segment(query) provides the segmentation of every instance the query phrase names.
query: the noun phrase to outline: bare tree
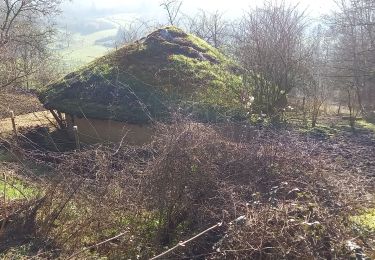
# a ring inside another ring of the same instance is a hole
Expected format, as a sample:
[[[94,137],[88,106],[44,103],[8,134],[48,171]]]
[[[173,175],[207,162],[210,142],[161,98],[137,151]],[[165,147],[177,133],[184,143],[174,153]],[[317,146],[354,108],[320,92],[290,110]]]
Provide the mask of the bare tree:
[[[247,72],[247,79],[254,87],[253,93],[255,98],[254,108],[259,112],[270,114],[278,114],[287,104],[287,94],[300,83],[300,71],[306,59],[304,38],[306,26],[307,26],[304,12],[300,12],[297,6],[292,6],[288,5],[283,2],[266,2],[263,7],[253,9],[244,15],[239,24],[235,39],[235,46],[234,53]]]
[[[192,33],[205,40],[211,44],[216,48],[222,48],[227,44],[230,32],[230,26],[229,28],[230,23],[224,17],[224,13],[217,11],[211,13],[201,9],[198,13],[193,16],[187,16],[187,22],[186,26],[188,31]]]
[[[311,45],[311,51],[310,56],[306,63],[307,74],[305,76],[305,80],[302,86],[303,92],[309,106],[311,118],[311,126],[315,128],[323,105],[327,100],[329,96],[329,93],[332,93],[332,84],[331,79],[328,74],[330,64],[331,46],[331,40],[320,24],[312,35],[313,41]]]
[[[169,25],[175,26],[178,25],[178,20],[183,2],[178,0],[164,0],[161,4],[160,6],[164,8],[167,13],[168,21]]]
[[[331,17],[329,21],[336,39],[335,46],[335,53],[333,57],[334,65],[334,74],[332,75],[336,81],[336,85],[341,85],[341,91],[347,94],[347,102],[350,113],[350,125],[354,128],[355,119],[361,113],[365,116],[369,110],[375,109],[375,78],[373,74],[375,70],[375,2],[368,0],[340,0],[336,2],[338,9]]]
[[[119,29],[117,37],[118,39],[118,44],[122,45],[123,44],[133,43],[134,42],[138,40],[144,36],[148,33],[152,32],[157,27],[155,23],[148,21],[140,19],[136,19],[126,23],[126,25],[122,25]]]
[[[59,11],[58,8],[62,0],[53,0],[49,1],[43,0],[0,0],[0,88],[11,86],[25,82],[29,82],[29,77],[38,70],[36,65],[41,65],[43,60],[47,57],[47,46],[52,40],[54,33],[54,26],[50,18]]]

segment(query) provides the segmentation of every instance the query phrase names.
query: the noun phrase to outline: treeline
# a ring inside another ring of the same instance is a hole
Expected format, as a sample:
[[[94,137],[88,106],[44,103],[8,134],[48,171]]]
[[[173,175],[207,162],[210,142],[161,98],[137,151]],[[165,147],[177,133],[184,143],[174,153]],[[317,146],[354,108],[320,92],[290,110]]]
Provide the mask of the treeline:
[[[299,5],[292,5],[282,1],[267,1],[262,5],[246,11],[236,19],[228,19],[222,11],[210,12],[202,10],[193,15],[184,14],[183,1],[175,0],[166,0],[161,4],[169,25],[177,26],[204,39],[215,47],[223,51],[237,61],[242,66],[244,83],[251,86],[253,99],[252,106],[253,113],[265,114],[274,118],[279,118],[281,113],[289,106],[287,96],[299,97],[302,101],[298,109],[302,110],[305,119],[309,115],[312,126],[316,125],[322,106],[327,103],[336,105],[338,115],[344,107],[349,113],[349,122],[352,127],[358,117],[363,116],[371,119],[375,117],[375,3],[370,0],[338,0],[331,14],[320,18],[319,22],[313,21]],[[165,25],[154,21],[134,20],[120,30],[122,43],[132,42],[158,27]]]
[[[160,6],[165,15],[165,22],[140,19],[131,21],[121,28],[118,33],[119,45],[135,41],[157,28],[168,25],[177,26],[202,38],[231,57],[239,63],[246,89],[251,89],[251,93],[243,93],[244,105],[251,104],[252,113],[270,116],[277,119],[289,105],[288,96],[297,97],[303,101],[298,108],[303,112],[304,117],[310,116],[312,126],[316,125],[323,103],[336,104],[338,114],[345,106],[349,114],[350,125],[354,127],[355,119],[361,116],[375,119],[375,3],[371,0],[338,0],[334,9],[330,14],[315,22],[297,5],[291,5],[283,1],[266,1],[263,5],[244,11],[242,17],[229,19],[221,11],[211,12],[201,10],[193,15],[185,15],[183,2],[178,0],[163,0]],[[56,35],[56,28],[52,18],[58,14],[61,0],[48,1],[38,0],[29,1],[13,0],[0,0],[0,88],[17,86],[44,85],[57,76],[59,71],[55,54],[51,52],[51,47]]]

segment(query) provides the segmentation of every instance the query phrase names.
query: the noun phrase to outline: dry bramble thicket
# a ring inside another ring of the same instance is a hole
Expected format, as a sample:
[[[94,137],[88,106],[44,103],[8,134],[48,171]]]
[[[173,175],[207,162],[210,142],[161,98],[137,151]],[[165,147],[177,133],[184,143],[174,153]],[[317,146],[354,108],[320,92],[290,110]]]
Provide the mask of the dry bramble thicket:
[[[325,154],[317,151],[317,141],[289,129],[258,128],[251,126],[204,125],[185,121],[170,125],[158,125],[152,144],[139,147],[131,147],[124,145],[110,147],[100,146],[89,147],[79,152],[56,153],[39,148],[30,139],[22,138],[18,147],[2,144],[26,159],[35,161],[44,166],[48,165],[55,172],[42,176],[30,174],[30,178],[40,178],[42,192],[37,199],[13,207],[13,214],[2,220],[2,239],[6,240],[5,246],[29,243],[37,258],[85,259],[106,256],[110,258],[148,259],[218,223],[216,228],[165,255],[161,259],[279,259],[336,259],[360,256],[369,247],[363,234],[359,238],[348,216],[354,216],[362,207],[370,207],[371,198],[366,191],[374,190],[374,182],[342,168],[327,160]],[[347,247],[352,238],[363,248],[353,252]]]

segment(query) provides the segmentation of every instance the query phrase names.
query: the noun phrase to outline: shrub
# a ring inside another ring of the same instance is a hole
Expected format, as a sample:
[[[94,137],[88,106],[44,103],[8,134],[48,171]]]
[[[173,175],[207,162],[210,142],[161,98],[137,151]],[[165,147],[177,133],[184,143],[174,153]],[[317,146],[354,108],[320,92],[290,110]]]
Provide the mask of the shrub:
[[[314,142],[287,130],[258,129],[253,127],[229,124],[211,125],[183,121],[168,125],[157,125],[157,132],[151,145],[140,147],[117,146],[111,147],[95,146],[76,153],[54,154],[60,159],[52,161],[55,169],[50,188],[46,189],[46,195],[34,218],[36,237],[49,241],[59,250],[60,257],[85,257],[90,254],[115,258],[147,259],[215,224],[221,221],[223,225],[173,252],[166,256],[174,258],[243,259],[347,258],[352,254],[345,246],[347,240],[358,235],[352,230],[349,216],[354,215],[361,207],[369,204],[365,191],[370,184],[354,175],[338,172],[317,153]],[[243,215],[242,222],[232,221]],[[49,162],[52,154],[45,155]],[[38,152],[38,161],[43,157]]]

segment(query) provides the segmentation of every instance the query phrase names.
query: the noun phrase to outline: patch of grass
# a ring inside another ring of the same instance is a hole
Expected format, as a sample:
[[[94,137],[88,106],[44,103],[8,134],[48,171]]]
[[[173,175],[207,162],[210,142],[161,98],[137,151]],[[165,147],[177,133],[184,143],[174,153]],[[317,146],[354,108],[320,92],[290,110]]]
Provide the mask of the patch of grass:
[[[25,183],[18,179],[14,178],[10,178],[5,181],[4,179],[0,179],[0,197],[3,197],[5,193],[6,200],[10,200],[27,199],[34,197],[37,193],[36,189],[25,184]]]
[[[92,61],[96,58],[101,56],[107,53],[109,49],[102,46],[96,45],[89,45],[83,48],[71,49],[71,48],[60,51],[60,54],[64,63],[68,70],[69,71],[79,68],[79,67]]]
[[[120,240],[121,246],[108,251],[108,248],[99,248],[94,252],[86,252],[91,254],[106,255],[110,259],[134,259],[138,255],[150,255],[149,248],[149,241],[155,241],[160,224],[158,216],[155,212],[141,211],[136,214],[133,212],[110,210],[104,214],[100,209],[101,215],[98,211],[98,208],[93,208],[89,205],[85,204],[81,204],[82,201],[71,200],[65,207],[61,215],[54,223],[57,227],[52,234],[57,245],[62,248],[74,248],[78,245],[81,247],[95,244],[108,238],[113,237],[125,231],[130,234],[128,238],[126,234],[124,241]],[[88,216],[94,216],[98,214],[89,224],[87,221]],[[85,258],[84,255],[80,255],[80,259],[100,259],[98,258]],[[76,235],[75,238],[70,237],[73,231]],[[126,253],[121,249],[126,247]],[[136,258],[143,259],[146,257]]]
[[[375,124],[364,120],[360,120],[356,122],[357,124],[358,125],[363,128],[374,132],[375,134]]]
[[[322,124],[317,124],[317,126],[313,128],[311,127],[299,128],[299,131],[302,133],[310,135],[314,137],[316,137],[324,139],[328,139],[334,136],[338,133],[339,130],[337,128]]]
[[[352,221],[361,229],[371,232],[375,232],[375,207],[374,209],[370,209],[366,211],[362,214],[357,216],[352,217]]]

